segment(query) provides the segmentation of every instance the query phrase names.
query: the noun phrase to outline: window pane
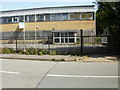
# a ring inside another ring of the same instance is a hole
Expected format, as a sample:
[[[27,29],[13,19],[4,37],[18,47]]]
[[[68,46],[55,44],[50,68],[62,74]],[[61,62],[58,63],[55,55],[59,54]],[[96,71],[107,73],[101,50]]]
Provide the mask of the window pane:
[[[25,16],[25,22],[29,22],[29,16],[27,16],[29,15]]]
[[[61,43],[64,43],[64,38],[61,38]]]
[[[64,37],[64,33],[61,33],[61,37]]]
[[[56,21],[56,14],[51,14],[50,17],[50,21]]]
[[[59,43],[60,40],[59,39],[55,39],[55,43]]]
[[[68,43],[68,38],[65,38],[65,43]]]
[[[62,14],[56,14],[56,20],[62,20]]]
[[[54,37],[59,37],[59,33],[57,31],[55,34],[54,32]]]
[[[88,20],[92,20],[93,18],[93,17],[92,13],[82,13],[82,19]]]
[[[74,43],[74,38],[69,38],[69,43]]]
[[[1,21],[3,22],[1,23],[12,23],[12,17],[3,17]]]
[[[50,21],[50,15],[45,15],[45,21]]]
[[[80,20],[80,13],[71,13],[70,16],[70,20]]]
[[[42,21],[44,21],[44,15],[36,15],[36,20],[37,22]]]
[[[68,20],[68,14],[63,14],[63,16],[62,20]]]
[[[23,21],[23,16],[19,16],[19,22],[23,22],[24,20]]]
[[[35,15],[29,15],[29,22],[35,22]]]
[[[65,33],[65,37],[68,37],[68,33]]]
[[[20,17],[17,16],[13,17],[14,21],[12,22],[16,22],[14,23],[19,22],[19,18]]]
[[[74,37],[74,32],[69,32],[69,37]]]

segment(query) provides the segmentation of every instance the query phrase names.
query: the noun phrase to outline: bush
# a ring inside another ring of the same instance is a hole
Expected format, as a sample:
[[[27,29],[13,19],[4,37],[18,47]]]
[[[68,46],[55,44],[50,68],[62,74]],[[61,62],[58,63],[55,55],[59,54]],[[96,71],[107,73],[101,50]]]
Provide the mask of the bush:
[[[76,44],[80,44],[80,39],[78,37],[76,40]]]
[[[20,54],[24,54],[25,53],[23,49],[20,49],[16,51],[18,52],[16,53]]]
[[[11,48],[3,48],[2,51],[3,55],[4,54],[6,53],[7,54],[16,53],[14,52],[16,51]]]
[[[28,48],[27,47],[26,52],[30,52],[28,53],[31,54],[37,55],[37,50],[36,49],[31,47],[32,48]]]
[[[41,50],[41,52],[45,55],[49,54],[47,53],[49,52],[45,50]]]
[[[44,55],[41,50],[39,53],[38,51],[38,55]]]
[[[101,42],[101,37],[97,37],[95,40],[95,43],[100,44]]]
[[[50,51],[50,53],[48,54],[52,55],[56,55],[57,53],[55,50],[54,51]]]

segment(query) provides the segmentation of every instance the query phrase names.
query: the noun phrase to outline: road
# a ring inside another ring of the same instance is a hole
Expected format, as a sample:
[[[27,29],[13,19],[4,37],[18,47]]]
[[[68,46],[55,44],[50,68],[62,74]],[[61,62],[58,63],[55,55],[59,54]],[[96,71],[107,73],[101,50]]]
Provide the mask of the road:
[[[3,88],[118,88],[118,63],[108,62],[110,63],[105,62],[93,63],[88,63],[70,62],[56,62],[42,61],[38,61],[20,60],[11,60],[5,59],[3,60],[2,61],[2,71],[0,71],[0,74],[1,72],[3,76],[2,79],[2,84]]]

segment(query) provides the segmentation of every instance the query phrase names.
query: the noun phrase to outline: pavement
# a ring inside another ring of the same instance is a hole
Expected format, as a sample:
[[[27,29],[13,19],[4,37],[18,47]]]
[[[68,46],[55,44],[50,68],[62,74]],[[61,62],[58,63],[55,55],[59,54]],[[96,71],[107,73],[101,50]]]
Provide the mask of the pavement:
[[[112,56],[98,55],[84,56],[82,57],[78,56],[64,55],[26,55],[12,54],[0,54],[0,58],[7,59],[15,59],[26,60],[30,60],[45,61],[70,61],[85,62],[117,62],[118,60],[118,56]]]
[[[5,88],[118,88],[118,64],[116,61],[115,63],[111,62],[96,62],[92,63],[88,62],[62,62],[44,61],[34,61],[28,60],[8,59],[1,59],[0,62],[2,62],[2,71],[0,71],[0,75],[2,72],[2,87]]]

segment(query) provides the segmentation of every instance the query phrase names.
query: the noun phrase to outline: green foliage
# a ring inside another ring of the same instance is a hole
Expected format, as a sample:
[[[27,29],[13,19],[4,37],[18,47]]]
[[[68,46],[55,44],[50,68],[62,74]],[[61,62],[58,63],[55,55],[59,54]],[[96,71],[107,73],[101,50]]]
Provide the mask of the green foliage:
[[[23,49],[20,49],[16,51],[18,52],[16,53],[20,54],[24,54],[25,53]]]
[[[52,52],[51,50],[49,54],[52,55],[56,55],[58,53],[54,50],[52,50]]]
[[[3,48],[2,51],[3,54],[10,54],[12,49],[8,48]]]
[[[112,51],[114,51],[118,53],[119,55],[120,53],[120,43],[119,39],[120,41],[120,35],[119,37],[120,33],[120,29],[119,31],[120,27],[120,2],[98,2],[98,6],[99,5],[96,17],[97,22],[96,23],[97,27],[96,25],[97,30],[97,34],[102,34],[106,29],[109,33],[109,44],[108,44]]]
[[[37,54],[37,50],[36,49],[31,47],[32,48],[28,48],[27,47],[26,52],[29,52],[29,54],[36,55]]]
[[[95,43],[100,44],[101,42],[101,37],[97,37],[95,40]]]
[[[40,51],[39,50],[38,55],[44,55],[42,51]]]
[[[11,48],[6,48],[8,47],[2,49],[2,53],[5,54],[6,53],[7,54],[11,54],[15,53],[15,50]]]
[[[80,44],[80,39],[78,38],[77,37],[76,44]]]

